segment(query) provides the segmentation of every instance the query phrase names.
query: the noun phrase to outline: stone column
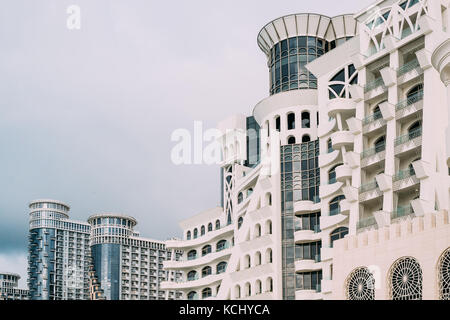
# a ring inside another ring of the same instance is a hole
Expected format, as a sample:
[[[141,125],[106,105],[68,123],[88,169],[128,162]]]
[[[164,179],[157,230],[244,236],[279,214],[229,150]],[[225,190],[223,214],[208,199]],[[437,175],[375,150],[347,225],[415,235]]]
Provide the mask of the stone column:
[[[441,80],[445,85],[447,89],[447,100],[448,120],[448,124],[450,124],[450,38],[447,39],[437,46],[433,53],[431,60],[434,67],[440,74]],[[450,166],[450,127],[447,127],[446,132],[446,150],[447,166]]]

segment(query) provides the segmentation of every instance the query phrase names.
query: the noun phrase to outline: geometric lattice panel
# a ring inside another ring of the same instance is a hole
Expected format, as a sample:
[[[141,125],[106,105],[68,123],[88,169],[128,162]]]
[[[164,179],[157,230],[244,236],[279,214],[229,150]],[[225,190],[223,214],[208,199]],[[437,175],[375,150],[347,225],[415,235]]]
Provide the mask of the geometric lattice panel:
[[[438,265],[439,283],[439,292],[440,300],[450,300],[450,248],[448,248],[441,257]]]
[[[413,257],[405,257],[396,261],[391,268],[389,277],[390,281],[390,291],[392,300],[422,300],[422,271],[418,262]]]
[[[346,289],[347,300],[375,300],[375,280],[373,274],[365,267],[361,267],[356,269],[351,273],[347,279],[346,284]]]

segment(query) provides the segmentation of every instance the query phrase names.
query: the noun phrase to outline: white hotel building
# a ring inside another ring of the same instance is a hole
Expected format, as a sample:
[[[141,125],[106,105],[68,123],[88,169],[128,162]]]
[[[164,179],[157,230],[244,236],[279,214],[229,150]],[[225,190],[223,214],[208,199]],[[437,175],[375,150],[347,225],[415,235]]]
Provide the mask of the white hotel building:
[[[355,300],[388,299],[450,299],[450,245],[449,198],[450,132],[449,128],[450,36],[448,31],[450,13],[448,0],[387,0],[378,2],[356,14],[331,18],[316,14],[293,14],[279,18],[267,24],[258,35],[258,44],[267,57],[270,77],[270,95],[255,106],[251,117],[238,115],[221,122],[223,157],[223,206],[200,214],[181,223],[185,239],[166,242],[167,249],[184,251],[182,259],[163,262],[166,270],[184,271],[183,281],[161,283],[163,289],[182,291],[184,299],[348,299]],[[260,127],[262,131],[246,133],[247,129]]]

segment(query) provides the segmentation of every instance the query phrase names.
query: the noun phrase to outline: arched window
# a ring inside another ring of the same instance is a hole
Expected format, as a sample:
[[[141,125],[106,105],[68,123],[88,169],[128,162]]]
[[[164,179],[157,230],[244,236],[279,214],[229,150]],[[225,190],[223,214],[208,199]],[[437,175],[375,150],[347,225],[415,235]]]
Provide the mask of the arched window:
[[[272,222],[271,220],[267,220],[266,223],[266,228],[265,230],[266,234],[272,234]]]
[[[288,113],[287,120],[287,124],[288,130],[292,130],[295,129],[295,113],[290,113],[289,115]]]
[[[248,281],[245,285],[245,293],[247,297],[251,296],[251,285]]]
[[[196,239],[198,236],[198,232],[197,228],[195,228],[193,234],[194,239]]]
[[[216,269],[216,273],[219,274],[224,273],[226,270],[227,266],[227,262],[221,262],[217,265]]]
[[[332,199],[329,204],[329,215],[332,216],[339,214],[341,212],[340,203],[341,200],[345,199],[345,197],[343,194]]]
[[[447,248],[441,256],[438,263],[438,273],[439,293],[439,299],[442,300],[450,300],[450,248]]]
[[[382,114],[379,106],[378,104],[373,110],[373,119],[374,121],[382,118]]]
[[[246,255],[244,258],[244,268],[246,269],[251,268],[251,259],[250,255]]]
[[[205,226],[201,226],[201,234],[202,236],[205,235]]]
[[[270,276],[268,279],[267,277],[266,284],[266,291],[269,292],[273,292],[273,280]]]
[[[334,241],[344,238],[348,233],[349,232],[348,228],[344,227],[340,227],[336,229],[330,234],[330,247],[334,247],[333,246]]]
[[[342,165],[343,164],[339,164],[335,166],[328,172],[328,176],[329,180],[328,183],[331,184],[333,184],[337,182],[336,177],[336,171],[335,171],[337,167]]]
[[[216,220],[215,224],[215,228],[216,230],[220,229],[220,220]]]
[[[262,263],[261,254],[258,250],[258,252],[256,252],[255,257],[255,266],[261,265]]]
[[[254,233],[254,238],[262,237],[261,236],[261,226],[260,224],[256,224],[255,226]]]
[[[414,165],[413,167],[413,162],[415,162],[421,159],[419,158],[416,159],[412,161],[411,162],[408,167],[409,171],[409,174],[412,176],[416,175],[415,174]]]
[[[189,300],[197,300],[198,298],[197,293],[194,291],[192,291],[188,293],[187,298]]]
[[[265,257],[266,263],[271,263],[273,262],[272,255],[272,249],[270,248],[269,247],[266,251],[266,259]]]
[[[188,231],[186,237],[187,240],[191,240],[191,231]]]
[[[249,188],[247,191],[247,197],[249,197],[253,192],[253,188]]]
[[[301,116],[302,124],[302,128],[310,128],[310,113],[308,112],[302,112]]]
[[[310,142],[311,140],[310,136],[306,134],[307,135],[303,135],[302,139],[302,143]]]
[[[390,298],[393,300],[422,300],[422,270],[417,260],[411,257],[404,257],[399,259],[394,263],[389,272],[390,290]]]
[[[375,300],[375,280],[373,274],[365,267],[361,267],[354,270],[349,276],[346,281],[347,295],[347,300]]]
[[[213,231],[213,227],[212,223],[209,223],[208,226],[208,232]]]
[[[198,279],[197,274],[198,273],[194,270],[190,271],[187,275],[187,280],[189,281],[193,281]]]
[[[239,192],[238,197],[238,204],[240,204],[243,200],[243,196],[242,192]]]
[[[261,294],[262,292],[262,284],[260,280],[257,280],[256,283],[256,294]]]
[[[227,249],[228,245],[227,246],[227,241],[225,240],[220,240],[216,245],[216,251],[220,251],[226,249]]]
[[[421,136],[422,132],[422,125],[420,121],[417,121],[411,125],[408,129],[408,132],[409,140],[411,140],[417,137]]]
[[[268,192],[265,197],[266,199],[266,204],[267,206],[271,206],[272,204],[272,196],[270,192]]]
[[[281,125],[280,116],[277,116],[275,119],[276,129],[279,133],[281,129]]]
[[[288,144],[293,145],[291,144],[296,144],[296,140],[294,136],[290,136],[288,139]]]
[[[376,140],[374,144],[375,148],[375,153],[377,153],[381,152],[385,150],[385,142],[386,138],[384,135]]]
[[[241,296],[241,289],[239,285],[237,285],[235,286],[234,295],[235,293],[235,298],[240,298]]]
[[[238,229],[240,229],[242,225],[243,221],[243,217],[239,217],[238,222]]]
[[[423,99],[423,88],[424,88],[423,84],[418,84],[420,85],[417,85],[407,92],[407,105],[410,105],[415,103]]]
[[[197,258],[197,254],[196,250],[192,250],[188,252],[188,260],[193,260]]]
[[[329,140],[328,138],[327,145],[328,153],[330,153],[334,151],[334,149],[332,147],[332,142],[331,137]]]
[[[202,290],[202,299],[204,299],[208,298],[212,296],[212,292],[211,288],[206,288]]]
[[[202,249],[202,256],[204,256],[212,252],[212,249],[210,245],[205,245]]]
[[[208,276],[212,274],[212,268],[209,266],[207,266],[203,268],[202,271],[202,278]]]

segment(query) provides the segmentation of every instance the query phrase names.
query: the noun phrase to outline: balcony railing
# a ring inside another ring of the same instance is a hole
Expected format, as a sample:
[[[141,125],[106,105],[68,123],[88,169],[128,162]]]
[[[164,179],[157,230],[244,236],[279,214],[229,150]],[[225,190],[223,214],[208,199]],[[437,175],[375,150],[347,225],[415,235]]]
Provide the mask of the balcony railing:
[[[396,110],[398,111],[403,109],[422,100],[423,100],[424,96],[423,90],[421,90],[414,94],[409,96],[406,100],[399,102],[396,106]]]
[[[415,139],[416,138],[421,136],[422,134],[422,128],[418,128],[409,132],[409,133],[399,137],[395,139],[394,143],[396,147],[410,141]]]
[[[329,215],[332,216],[334,216],[340,214],[341,210],[340,206],[339,208],[334,209],[330,210],[330,211]]]
[[[413,215],[414,213],[413,209],[411,205],[406,205],[408,206],[399,207],[391,214],[391,218],[392,220],[407,216]]]
[[[410,177],[415,176],[415,174],[414,169],[410,168],[409,169],[403,170],[400,171],[396,173],[393,177],[393,181],[399,181]]]
[[[378,188],[378,184],[376,180],[373,181],[363,185],[359,188],[359,193],[362,193],[374,190],[374,189]]]
[[[386,146],[385,146],[384,142],[383,144],[380,144],[372,148],[364,150],[361,154],[361,158],[363,159],[374,155],[383,151],[385,151]]]
[[[377,225],[377,223],[375,217],[371,217],[359,220],[357,224],[357,229],[362,229]]]
[[[415,59],[405,64],[397,70],[397,76],[400,76],[405,74],[415,69],[420,68],[419,60]]]
[[[364,92],[366,93],[381,86],[384,86],[384,82],[382,78],[380,77],[366,84],[364,88]]]
[[[363,119],[363,125],[367,125],[377,120],[382,118],[382,115],[381,111],[378,111]]]

